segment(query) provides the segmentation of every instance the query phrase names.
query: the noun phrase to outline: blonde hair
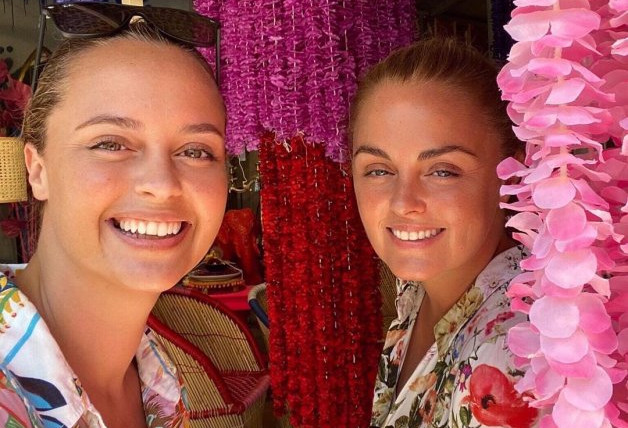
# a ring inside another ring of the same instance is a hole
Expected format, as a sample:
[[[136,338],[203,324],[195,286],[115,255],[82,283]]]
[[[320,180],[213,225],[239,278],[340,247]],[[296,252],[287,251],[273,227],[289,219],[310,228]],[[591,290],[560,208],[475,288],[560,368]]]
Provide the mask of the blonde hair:
[[[512,124],[506,110],[507,103],[501,100],[501,94],[496,82],[498,70],[490,60],[473,47],[449,38],[430,38],[396,50],[385,59],[370,69],[361,79],[351,107],[349,125],[349,140],[352,140],[356,118],[363,103],[378,85],[387,81],[406,83],[417,83],[440,82],[472,100],[479,106],[485,117],[501,138],[503,156],[511,156],[521,150],[521,144],[516,138],[512,130]]]

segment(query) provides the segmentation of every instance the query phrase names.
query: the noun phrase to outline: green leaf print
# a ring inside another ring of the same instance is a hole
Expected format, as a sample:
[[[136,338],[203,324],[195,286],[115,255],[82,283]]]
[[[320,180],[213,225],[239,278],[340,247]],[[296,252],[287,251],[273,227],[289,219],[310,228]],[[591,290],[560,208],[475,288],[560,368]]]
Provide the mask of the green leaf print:
[[[415,399],[411,407],[409,416],[410,418],[407,424],[408,428],[419,428],[423,422],[423,418],[420,412],[421,398],[422,400],[423,395],[419,394]]]
[[[393,428],[404,428],[408,427],[409,421],[409,420],[408,416],[403,416],[401,417],[395,421],[395,427]]]
[[[471,420],[471,413],[469,408],[467,407],[462,406],[459,411],[460,420],[464,427],[468,427]]]
[[[24,425],[23,425],[15,419],[14,420],[13,416],[9,415],[8,419],[5,424],[4,427],[7,428],[24,428]]]

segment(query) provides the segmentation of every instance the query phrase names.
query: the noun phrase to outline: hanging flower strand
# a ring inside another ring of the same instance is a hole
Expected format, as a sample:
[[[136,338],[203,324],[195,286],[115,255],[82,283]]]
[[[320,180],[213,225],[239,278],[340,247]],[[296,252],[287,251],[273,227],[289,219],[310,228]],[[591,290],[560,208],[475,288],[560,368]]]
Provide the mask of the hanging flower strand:
[[[529,322],[517,325],[509,332],[508,343],[525,375],[517,385],[519,392],[533,392],[532,406],[547,409],[539,425],[544,428],[578,428],[627,427],[620,397],[627,395],[625,390],[628,316],[619,313],[628,309],[628,282],[626,278],[626,240],[618,223],[626,220],[626,183],[628,179],[626,160],[617,150],[604,150],[604,143],[621,146],[626,134],[625,123],[626,99],[620,97],[616,77],[609,75],[612,65],[626,49],[621,37],[626,34],[626,1],[590,3],[586,0],[516,0],[510,23],[505,27],[516,42],[498,79],[505,100],[510,101],[509,114],[515,123],[514,132],[526,145],[525,165],[511,158],[498,165],[498,175],[503,179],[518,177],[521,184],[502,186],[502,195],[517,195],[517,201],[503,206],[519,212],[507,224],[520,231],[513,236],[531,249],[531,256],[521,264],[527,271],[513,280],[509,289],[513,310],[529,314]]]

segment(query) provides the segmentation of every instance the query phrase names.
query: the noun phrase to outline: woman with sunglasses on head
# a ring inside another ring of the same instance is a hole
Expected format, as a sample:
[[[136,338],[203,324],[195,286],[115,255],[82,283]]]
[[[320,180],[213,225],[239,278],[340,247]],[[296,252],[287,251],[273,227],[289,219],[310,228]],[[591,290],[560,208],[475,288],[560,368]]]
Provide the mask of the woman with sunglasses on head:
[[[527,399],[516,392],[514,384],[521,376],[505,343],[507,329],[522,321],[522,315],[511,313],[505,292],[509,281],[520,272],[519,263],[526,251],[517,246],[506,231],[504,210],[500,209],[500,182],[496,173],[497,164],[506,157],[520,154],[520,143],[516,140],[496,83],[497,71],[490,61],[474,49],[452,40],[433,39],[419,42],[395,52],[368,72],[359,85],[352,111],[351,126],[354,183],[360,214],[370,241],[376,252],[398,279],[397,317],[391,324],[380,360],[373,405],[372,427],[486,427],[528,428],[538,423],[537,410],[528,406]]]
[[[211,70],[194,48],[182,45],[145,22],[137,22],[108,37],[77,38],[64,41],[48,61],[26,115],[23,132],[26,162],[33,196],[43,204],[37,251],[22,271],[5,267],[0,282],[0,427],[179,427],[188,425],[185,393],[175,369],[145,323],[159,294],[172,286],[203,258],[217,234],[226,205],[227,189],[226,157],[224,143],[225,109]]]

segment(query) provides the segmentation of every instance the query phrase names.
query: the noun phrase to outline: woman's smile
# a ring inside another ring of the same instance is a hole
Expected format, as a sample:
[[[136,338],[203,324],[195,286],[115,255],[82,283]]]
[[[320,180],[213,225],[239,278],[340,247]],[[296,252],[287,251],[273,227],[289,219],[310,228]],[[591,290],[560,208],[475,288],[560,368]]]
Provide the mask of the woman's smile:
[[[392,228],[386,228],[398,239],[404,241],[425,241],[435,237],[446,229],[441,228],[423,229],[415,230],[411,230]]]

